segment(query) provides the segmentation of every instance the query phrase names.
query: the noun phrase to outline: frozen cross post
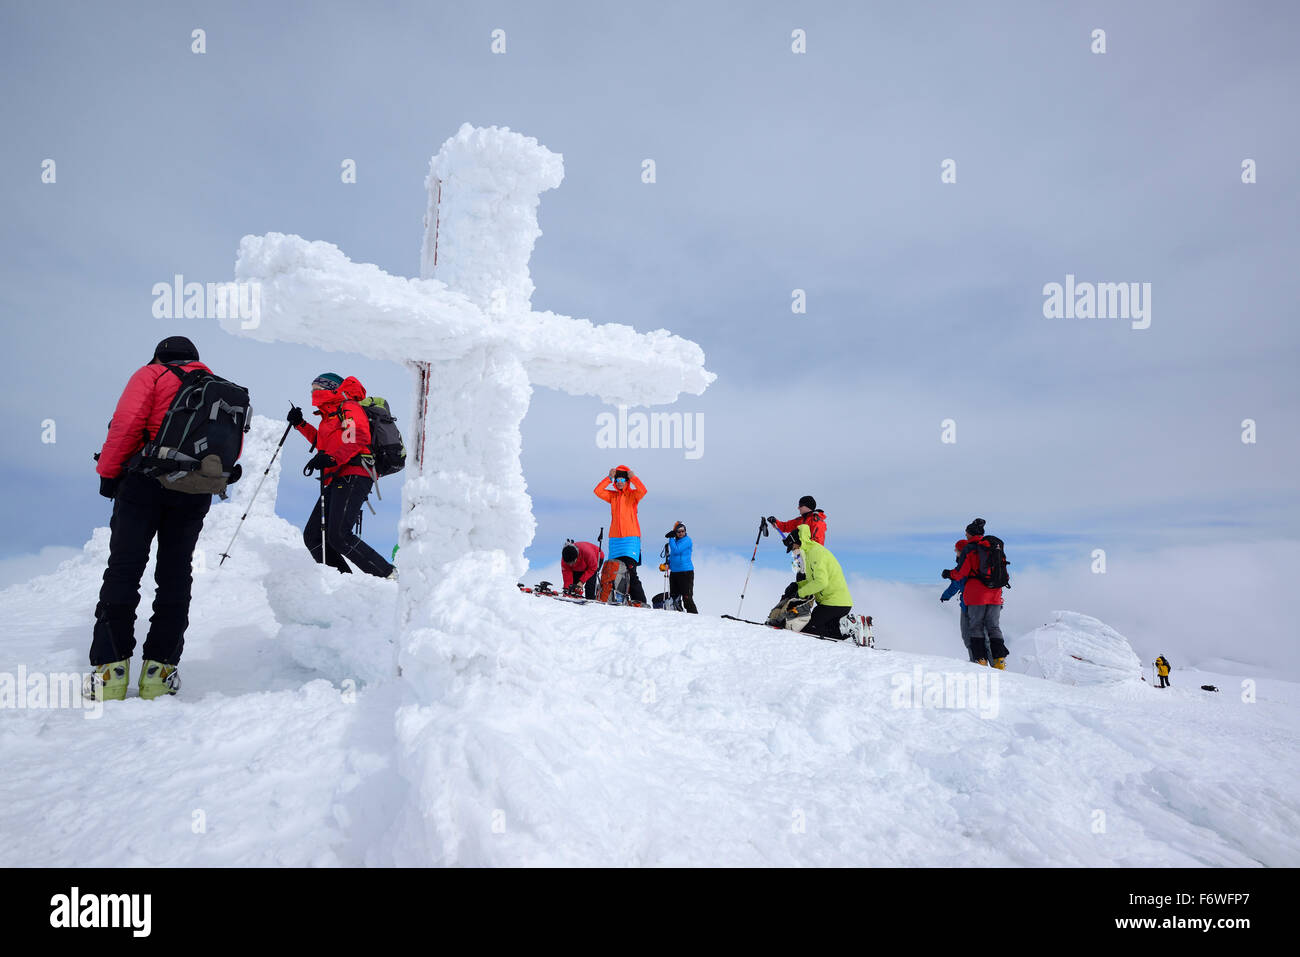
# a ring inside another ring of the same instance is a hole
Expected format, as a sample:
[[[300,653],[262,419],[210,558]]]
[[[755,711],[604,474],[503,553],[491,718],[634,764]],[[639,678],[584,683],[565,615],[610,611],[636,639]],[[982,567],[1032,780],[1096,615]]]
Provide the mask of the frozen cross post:
[[[374,265],[351,262],[335,245],[275,233],[243,237],[236,266],[236,279],[261,284],[261,322],[246,330],[238,318],[222,321],[226,331],[265,341],[285,341],[405,363],[416,374],[412,418],[402,421],[409,448],[400,533],[400,663],[407,668],[452,653],[442,645],[462,630],[467,602],[476,616],[503,616],[502,627],[509,626],[508,596],[525,568],[523,553],[536,531],[520,463],[521,427],[534,383],[629,406],[669,403],[684,393],[701,394],[713,379],[698,345],[660,330],[642,335],[625,325],[593,325],[590,321],[531,311],[532,283],[527,265],[537,236],[540,193],[561,184],[563,160],[532,139],[501,128],[473,128],[467,124],[445,142],[431,163],[420,280],[391,276]],[[575,475],[576,488],[585,493],[588,479]]]

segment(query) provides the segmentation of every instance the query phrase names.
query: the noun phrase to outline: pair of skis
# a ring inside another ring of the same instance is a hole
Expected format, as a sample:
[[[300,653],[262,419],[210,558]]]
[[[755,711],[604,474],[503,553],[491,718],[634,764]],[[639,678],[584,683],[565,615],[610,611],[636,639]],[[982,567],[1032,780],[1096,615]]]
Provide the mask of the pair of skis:
[[[874,635],[872,631],[872,616],[862,616],[863,630],[860,641],[857,637],[853,639],[855,646],[875,649]],[[769,621],[760,622],[729,615],[721,615],[722,619],[752,624],[783,631],[788,630],[782,624],[774,624]],[[795,633],[830,641],[837,642],[847,640],[848,636],[832,637],[803,631]]]

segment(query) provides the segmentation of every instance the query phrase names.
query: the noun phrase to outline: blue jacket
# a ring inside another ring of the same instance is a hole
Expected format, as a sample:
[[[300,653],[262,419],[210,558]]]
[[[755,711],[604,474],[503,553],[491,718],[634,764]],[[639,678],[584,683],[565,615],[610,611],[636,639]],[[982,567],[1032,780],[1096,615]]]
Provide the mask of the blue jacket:
[[[668,541],[669,554],[668,563],[670,572],[693,571],[692,556],[692,543],[690,538],[688,534],[680,539],[673,538]]]
[[[630,557],[639,565],[641,561],[641,540],[639,536],[622,536],[608,539],[608,548],[607,559]]]
[[[965,608],[964,598],[962,594],[965,578],[960,579],[953,579],[948,587],[941,596],[941,601],[945,601],[950,599],[956,593],[959,597],[959,603],[960,607]]]

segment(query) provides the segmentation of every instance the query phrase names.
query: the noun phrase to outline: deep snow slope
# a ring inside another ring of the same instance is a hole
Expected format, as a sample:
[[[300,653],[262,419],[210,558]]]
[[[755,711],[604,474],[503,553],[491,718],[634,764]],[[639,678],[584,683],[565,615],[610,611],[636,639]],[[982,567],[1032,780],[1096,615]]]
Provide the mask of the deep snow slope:
[[[1300,688],[1290,683],[1176,673],[1168,691],[1135,681],[1080,688],[906,651],[906,622],[888,622],[893,650],[866,650],[714,618],[563,603],[516,593],[491,596],[487,611],[466,598],[461,624],[432,670],[395,677],[396,588],[362,576],[323,576],[307,557],[295,528],[273,515],[274,473],[224,568],[215,569],[256,474],[232,504],[214,506],[203,540],[180,696],[148,703],[134,697],[101,710],[5,706],[0,712],[0,865],[714,864],[987,865],[1300,865]],[[51,575],[0,592],[7,628],[0,673],[40,675],[85,669],[91,617],[108,538],[101,528],[81,555]],[[281,427],[260,419],[247,460],[265,462]],[[148,588],[137,637],[147,628]]]

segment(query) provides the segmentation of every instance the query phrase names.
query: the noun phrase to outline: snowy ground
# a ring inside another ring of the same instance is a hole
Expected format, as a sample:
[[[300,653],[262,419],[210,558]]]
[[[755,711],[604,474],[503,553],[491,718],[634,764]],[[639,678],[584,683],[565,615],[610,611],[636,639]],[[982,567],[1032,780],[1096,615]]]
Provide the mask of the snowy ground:
[[[108,703],[98,715],[78,708],[6,707],[0,711],[0,865],[719,864],[756,865],[1300,865],[1300,685],[1259,679],[1251,702],[1238,677],[1180,670],[1164,692],[1136,680],[1080,688],[907,650],[907,622],[880,622],[881,650],[871,651],[703,616],[566,604],[511,592],[492,602],[528,625],[509,635],[484,634],[448,653],[434,705],[392,674],[396,587],[361,576],[324,578],[305,556],[297,529],[272,514],[274,474],[224,568],[215,567],[253,482],[244,483],[235,504],[214,506],[203,538],[180,697]],[[53,574],[0,592],[8,630],[0,673],[39,675],[84,670],[92,612],[108,540],[100,529],[83,553]],[[973,679],[967,702],[936,698],[932,682],[946,675]],[[279,429],[262,420],[257,441],[274,442]]]

